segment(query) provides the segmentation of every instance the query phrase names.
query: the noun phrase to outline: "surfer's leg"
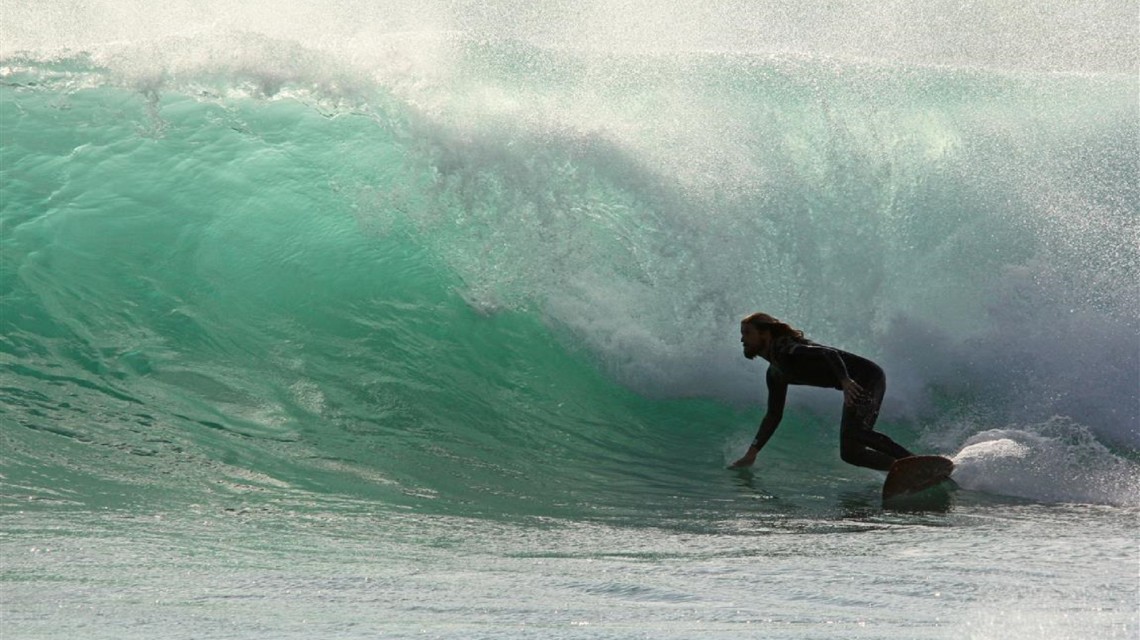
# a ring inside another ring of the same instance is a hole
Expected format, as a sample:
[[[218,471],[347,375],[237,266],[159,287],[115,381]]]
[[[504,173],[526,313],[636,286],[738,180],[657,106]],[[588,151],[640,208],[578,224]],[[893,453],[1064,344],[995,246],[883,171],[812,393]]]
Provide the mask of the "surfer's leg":
[[[884,434],[876,431],[866,430],[848,437],[842,437],[841,449],[848,441],[890,458],[892,463],[894,459],[913,456],[913,454]]]
[[[885,377],[879,378],[862,385],[868,395],[866,401],[854,406],[844,406],[841,428],[841,458],[850,464],[887,471],[895,459],[914,455],[884,434],[873,430],[885,391]]]
[[[889,470],[896,458],[868,447],[862,442],[854,438],[841,437],[840,455],[843,460],[849,464],[885,471]]]

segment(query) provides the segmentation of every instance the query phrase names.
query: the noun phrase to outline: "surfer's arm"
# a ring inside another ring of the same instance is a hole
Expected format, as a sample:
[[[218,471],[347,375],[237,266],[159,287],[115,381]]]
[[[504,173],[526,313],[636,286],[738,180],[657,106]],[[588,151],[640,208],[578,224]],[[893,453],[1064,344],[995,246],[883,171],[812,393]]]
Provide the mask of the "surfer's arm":
[[[864,389],[851,377],[844,359],[844,352],[827,346],[813,344],[802,348],[811,349],[820,354],[825,361],[838,382],[838,387],[844,392],[844,403],[848,406],[854,406],[864,399]]]
[[[775,431],[779,424],[782,416],[769,413],[765,415],[755,438],[749,447],[745,455],[733,463],[731,467],[747,467],[753,464],[759,452],[764,446]]]
[[[768,409],[760,424],[757,434],[744,456],[733,463],[731,467],[747,467],[753,464],[758,453],[763,448],[774,433],[781,422],[786,398],[787,383],[770,369],[767,374],[768,398]]]
[[[824,353],[828,363],[839,382],[839,387],[843,392],[845,406],[855,406],[867,401],[867,393],[862,386],[851,377],[844,358],[844,352],[828,347],[823,347]]]
[[[823,345],[819,345],[813,344],[808,348],[820,354],[839,383],[839,387],[846,392],[847,383],[853,381],[848,371],[843,352],[834,348]]]

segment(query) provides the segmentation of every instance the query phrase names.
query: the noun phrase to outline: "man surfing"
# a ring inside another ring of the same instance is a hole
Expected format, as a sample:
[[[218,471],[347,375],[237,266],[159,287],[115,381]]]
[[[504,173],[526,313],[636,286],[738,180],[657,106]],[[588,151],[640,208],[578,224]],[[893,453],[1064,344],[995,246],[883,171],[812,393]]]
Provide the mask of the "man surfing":
[[[769,362],[766,377],[768,392],[768,406],[756,436],[745,455],[734,463],[732,467],[747,467],[753,464],[758,453],[770,439],[781,421],[789,385],[805,385],[843,390],[844,402],[840,432],[840,452],[842,460],[853,465],[888,471],[895,460],[912,456],[910,452],[883,434],[873,430],[885,390],[885,375],[878,365],[865,358],[807,340],[801,331],[767,314],[755,312],[741,321],[741,340],[744,356],[751,360],[758,356]]]

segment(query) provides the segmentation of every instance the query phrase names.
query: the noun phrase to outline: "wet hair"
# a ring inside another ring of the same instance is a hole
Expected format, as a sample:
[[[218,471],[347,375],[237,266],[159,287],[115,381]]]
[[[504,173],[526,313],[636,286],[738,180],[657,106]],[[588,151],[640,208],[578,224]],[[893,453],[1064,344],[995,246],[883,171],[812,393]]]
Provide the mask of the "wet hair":
[[[745,317],[741,322],[749,324],[759,330],[770,331],[774,338],[782,338],[786,337],[799,342],[806,342],[803,332],[782,321],[766,313],[757,312]]]

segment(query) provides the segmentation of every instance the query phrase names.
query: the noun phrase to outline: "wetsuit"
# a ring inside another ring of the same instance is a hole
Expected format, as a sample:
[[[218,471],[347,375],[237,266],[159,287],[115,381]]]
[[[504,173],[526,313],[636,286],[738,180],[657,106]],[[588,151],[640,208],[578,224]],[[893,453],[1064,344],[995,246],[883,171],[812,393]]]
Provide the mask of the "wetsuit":
[[[854,465],[886,470],[895,459],[913,455],[885,435],[873,430],[886,387],[885,375],[880,367],[872,361],[850,353],[808,341],[800,341],[785,337],[774,340],[772,344],[766,378],[768,393],[768,414],[774,416],[782,416],[789,384],[842,389],[841,382],[850,377],[864,390],[862,396],[852,405],[844,404],[840,432],[842,460]]]

